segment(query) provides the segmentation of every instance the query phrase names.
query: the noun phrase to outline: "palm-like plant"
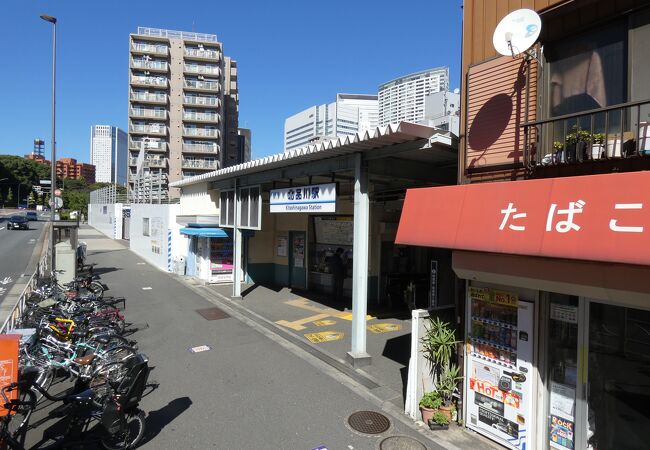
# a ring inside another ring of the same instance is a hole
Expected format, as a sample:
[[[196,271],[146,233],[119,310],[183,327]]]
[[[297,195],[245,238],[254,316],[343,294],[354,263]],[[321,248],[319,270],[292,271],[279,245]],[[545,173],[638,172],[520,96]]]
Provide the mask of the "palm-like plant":
[[[443,321],[436,317],[431,319],[422,341],[425,359],[430,363],[430,372],[437,390],[440,394],[444,401],[445,405],[449,404],[457,384],[461,377],[459,377],[460,370],[458,366],[451,362],[456,350],[456,346],[461,342],[456,340],[454,331],[451,327],[449,323]]]

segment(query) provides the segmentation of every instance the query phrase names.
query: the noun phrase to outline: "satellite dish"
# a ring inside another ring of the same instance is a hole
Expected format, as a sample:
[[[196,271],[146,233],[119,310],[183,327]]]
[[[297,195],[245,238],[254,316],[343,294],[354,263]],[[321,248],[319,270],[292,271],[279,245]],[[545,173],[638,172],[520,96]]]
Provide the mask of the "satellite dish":
[[[520,9],[512,12],[503,18],[497,26],[493,35],[493,45],[497,52],[502,55],[515,57],[531,48],[538,38],[541,31],[541,20],[539,16],[535,11],[528,9]]]

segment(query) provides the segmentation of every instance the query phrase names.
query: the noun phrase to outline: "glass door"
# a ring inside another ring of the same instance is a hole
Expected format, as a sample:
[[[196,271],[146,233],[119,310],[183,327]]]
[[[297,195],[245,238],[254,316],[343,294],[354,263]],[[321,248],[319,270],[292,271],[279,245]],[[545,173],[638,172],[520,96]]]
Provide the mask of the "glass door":
[[[573,450],[581,447],[576,447],[576,419],[579,415],[577,409],[581,395],[581,377],[580,368],[581,354],[580,349],[582,329],[580,323],[580,304],[579,297],[553,293],[549,293],[548,326],[546,376],[548,393],[547,412],[547,448],[562,450]]]

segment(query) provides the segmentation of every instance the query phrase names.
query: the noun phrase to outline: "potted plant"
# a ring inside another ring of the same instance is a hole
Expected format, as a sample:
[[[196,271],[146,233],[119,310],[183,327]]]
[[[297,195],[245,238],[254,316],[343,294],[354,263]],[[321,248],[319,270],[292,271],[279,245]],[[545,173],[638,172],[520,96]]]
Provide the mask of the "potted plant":
[[[604,155],[604,149],[605,133],[594,133],[592,136],[592,142],[591,159],[601,159]]]
[[[432,377],[436,392],[441,401],[439,408],[440,412],[445,415],[450,421],[454,407],[452,403],[452,399],[458,382],[461,378],[459,375],[460,369],[456,364],[452,363],[452,359],[455,355],[456,351],[456,346],[461,342],[456,340],[454,330],[449,323],[443,321],[438,318],[433,318],[430,322],[422,341],[424,357],[430,363],[430,373]]]
[[[425,393],[419,403],[421,413],[423,422],[427,423],[439,409],[442,405],[443,401],[440,395],[437,391],[430,391],[432,392]]]
[[[427,421],[428,425],[431,430],[445,430],[449,428],[450,419],[446,415],[439,411],[438,411],[433,414],[432,418]]]

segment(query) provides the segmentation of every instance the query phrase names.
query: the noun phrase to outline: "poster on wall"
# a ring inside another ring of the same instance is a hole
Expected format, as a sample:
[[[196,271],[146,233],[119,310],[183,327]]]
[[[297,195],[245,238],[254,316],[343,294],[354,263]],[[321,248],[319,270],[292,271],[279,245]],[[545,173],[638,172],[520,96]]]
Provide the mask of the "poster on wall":
[[[304,238],[298,237],[293,239],[293,267],[300,268],[304,267],[305,247],[305,242]]]
[[[352,216],[327,216],[323,217],[314,217],[314,226],[316,241],[319,244],[353,246],[354,224]]]
[[[157,254],[161,254],[163,246],[162,243],[162,218],[155,217],[150,219],[150,227],[151,245],[151,249],[152,253]]]
[[[551,382],[550,389],[550,402],[549,411],[550,415],[549,432],[549,445],[553,448],[564,450],[574,450],[574,426],[575,404],[575,389],[571,386],[555,382]]]
[[[552,448],[563,450],[574,450],[574,425],[573,421],[551,414],[549,437],[550,439],[549,443]]]
[[[277,256],[286,257],[287,253],[288,241],[286,237],[279,237],[277,241],[277,247],[276,254]]]

